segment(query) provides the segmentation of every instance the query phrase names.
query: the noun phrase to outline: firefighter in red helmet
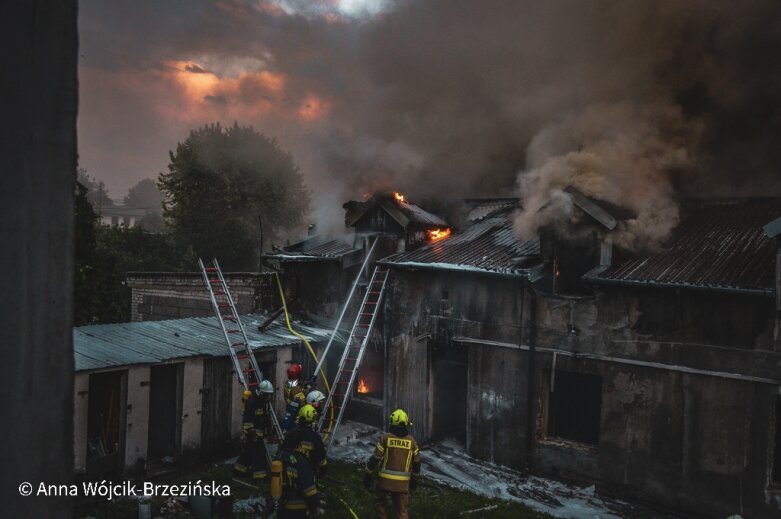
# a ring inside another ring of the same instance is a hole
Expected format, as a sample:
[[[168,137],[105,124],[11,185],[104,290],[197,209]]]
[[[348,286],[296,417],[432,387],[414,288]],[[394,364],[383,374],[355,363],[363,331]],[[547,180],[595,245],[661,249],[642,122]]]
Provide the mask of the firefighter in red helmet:
[[[287,375],[288,379],[285,384],[284,393],[286,404],[286,414],[282,423],[282,427],[285,431],[291,429],[295,424],[295,420],[301,407],[305,404],[306,393],[300,382],[302,371],[302,366],[297,363],[292,363],[287,370]]]

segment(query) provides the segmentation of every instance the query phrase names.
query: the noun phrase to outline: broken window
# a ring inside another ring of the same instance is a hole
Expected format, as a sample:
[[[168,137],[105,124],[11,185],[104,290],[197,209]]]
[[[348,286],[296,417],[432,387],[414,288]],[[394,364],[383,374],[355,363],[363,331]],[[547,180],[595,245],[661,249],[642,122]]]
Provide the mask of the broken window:
[[[547,384],[546,436],[595,445],[599,444],[602,397],[602,378],[594,375],[563,371],[555,371],[552,378],[548,372]]]
[[[775,425],[774,452],[772,464],[772,477],[771,479],[775,486],[781,485],[781,396],[776,397],[775,410]]]

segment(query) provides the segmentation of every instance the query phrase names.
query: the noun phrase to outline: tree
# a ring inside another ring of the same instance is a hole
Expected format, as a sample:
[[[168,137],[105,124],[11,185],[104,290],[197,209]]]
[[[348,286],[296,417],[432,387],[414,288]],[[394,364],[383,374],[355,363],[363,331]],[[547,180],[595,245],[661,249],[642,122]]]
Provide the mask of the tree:
[[[113,207],[115,204],[109,197],[107,189],[103,182],[89,176],[84,168],[79,168],[77,172],[77,182],[87,190],[86,197],[99,216],[103,208]]]
[[[127,272],[139,270],[191,270],[195,268],[195,257],[192,251],[178,248],[172,237],[167,234],[151,234],[139,228],[110,227],[98,225],[98,216],[88,198],[88,188],[77,181],[74,204],[75,262],[74,289],[74,321],[76,325],[129,321],[130,315],[131,293],[125,282]]]
[[[148,178],[140,181],[129,190],[123,201],[126,207],[141,209],[146,210],[148,214],[153,213],[162,213],[162,195],[155,181]]]
[[[178,144],[175,152],[171,152],[168,173],[161,173],[158,182],[164,197],[164,213],[169,221],[174,235],[182,246],[189,246],[202,258],[218,257],[223,267],[232,270],[254,270],[258,268],[260,251],[286,234],[298,230],[304,221],[309,205],[309,197],[301,172],[289,153],[281,149],[275,140],[257,132],[251,127],[240,127],[236,124],[226,129],[213,123],[193,131],[184,142]]]

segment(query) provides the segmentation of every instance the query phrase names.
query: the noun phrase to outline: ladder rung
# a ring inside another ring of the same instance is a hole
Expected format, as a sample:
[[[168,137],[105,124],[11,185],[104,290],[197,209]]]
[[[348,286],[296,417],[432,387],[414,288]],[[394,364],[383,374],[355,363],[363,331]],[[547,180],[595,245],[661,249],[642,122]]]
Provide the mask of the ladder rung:
[[[219,279],[209,279],[209,282],[213,284],[218,284],[223,282]]]
[[[219,270],[215,267],[205,267],[205,271],[209,272],[213,272]]]
[[[230,304],[226,303],[219,303],[218,306],[220,308],[229,308],[230,306]]]
[[[248,382],[247,385],[249,387],[257,386],[260,383],[256,382]]]
[[[222,315],[223,320],[228,320],[235,321],[235,319],[233,315]]]
[[[239,333],[242,331],[237,329],[238,330],[226,330],[226,333]]]
[[[367,316],[372,316],[375,314],[371,313],[363,312],[365,313],[361,313],[361,315],[365,316],[369,315]]]
[[[239,346],[244,346],[247,344],[243,342],[237,342],[230,344],[234,347]]]
[[[373,301],[368,301],[363,304],[370,305],[376,305],[377,303],[377,301],[371,302]]]
[[[255,370],[251,368],[241,370],[245,373],[254,373]]]

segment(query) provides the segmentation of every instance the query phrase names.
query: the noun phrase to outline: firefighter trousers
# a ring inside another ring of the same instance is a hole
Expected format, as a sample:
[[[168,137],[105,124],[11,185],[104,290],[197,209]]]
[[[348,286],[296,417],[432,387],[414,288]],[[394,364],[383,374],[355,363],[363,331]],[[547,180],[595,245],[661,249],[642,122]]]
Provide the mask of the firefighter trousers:
[[[267,452],[265,443],[262,438],[252,432],[244,443],[241,453],[234,467],[238,471],[244,473],[250,473],[250,467],[253,478],[260,479],[266,477],[268,466]]]
[[[409,492],[394,492],[385,490],[380,488],[376,488],[376,499],[375,510],[377,519],[385,519],[388,517],[386,512],[387,502],[390,496],[396,513],[395,519],[408,519],[409,499]]]

